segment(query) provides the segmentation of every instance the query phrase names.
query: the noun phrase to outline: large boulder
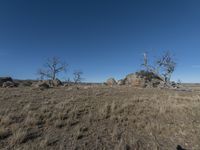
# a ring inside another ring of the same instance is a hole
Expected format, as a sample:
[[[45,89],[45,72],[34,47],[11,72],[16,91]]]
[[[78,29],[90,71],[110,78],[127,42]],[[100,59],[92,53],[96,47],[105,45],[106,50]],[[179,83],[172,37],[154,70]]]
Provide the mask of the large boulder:
[[[129,74],[125,77],[124,82],[126,85],[132,85],[136,83],[134,82],[138,82],[138,78],[136,74],[132,73],[133,74]]]
[[[117,81],[117,84],[120,85],[125,85],[125,80],[123,79],[121,79]]]
[[[141,70],[141,71],[134,73],[129,74],[123,79],[117,81],[119,82],[116,82],[114,78],[111,78],[107,80],[106,85],[116,85],[114,84],[123,85],[127,85],[136,87],[149,88],[181,88],[179,87],[181,86],[174,82],[169,82],[169,83],[164,81],[163,77],[153,72],[144,70]]]
[[[52,83],[53,87],[63,86],[62,85],[64,84],[58,79],[54,79],[56,80],[52,80]]]
[[[56,80],[46,80],[45,82],[51,87],[55,87],[62,86],[64,84],[58,79],[54,79]]]
[[[7,81],[3,83],[2,87],[5,88],[9,88],[16,87],[16,84],[15,83],[10,81]]]
[[[63,84],[60,80],[56,79],[54,80],[46,80],[40,81],[37,83],[33,85],[36,87],[46,87],[44,88],[55,87],[62,86]]]
[[[144,78],[141,77],[136,74],[132,73],[133,74],[129,74],[125,77],[124,82],[125,85],[131,85],[137,87],[146,87],[146,80],[145,82]]]
[[[116,85],[117,83],[115,79],[114,78],[110,78],[106,81],[106,85]]]
[[[128,74],[124,79],[124,81],[123,79],[125,85],[129,85],[137,87],[151,87],[149,88],[161,87],[165,86],[163,79],[162,79],[158,76],[152,72],[144,71],[143,70],[135,73]]]
[[[0,77],[0,86],[2,86],[4,82],[11,81],[9,82],[13,82],[13,79],[10,77]]]

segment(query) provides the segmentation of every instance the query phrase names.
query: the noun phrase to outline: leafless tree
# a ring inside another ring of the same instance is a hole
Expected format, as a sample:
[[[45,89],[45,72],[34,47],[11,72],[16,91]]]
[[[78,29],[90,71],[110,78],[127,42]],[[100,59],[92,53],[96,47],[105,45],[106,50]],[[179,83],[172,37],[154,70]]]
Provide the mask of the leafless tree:
[[[159,73],[158,67],[157,67],[154,65],[149,64],[149,61],[147,53],[145,52],[143,55],[143,60],[144,58],[143,62],[144,61],[142,65],[143,66],[144,66],[147,72],[151,72],[158,76],[159,77],[164,80],[164,79]]]
[[[148,61],[149,61],[148,58],[148,56],[146,52],[144,53],[143,54],[143,60],[144,58],[143,62],[144,61],[142,65],[143,66],[147,69],[145,70],[151,72],[155,72],[155,71],[154,67],[150,65]]]
[[[162,55],[160,59],[158,59],[156,63],[157,63],[158,69],[159,71],[160,69],[160,74],[162,74],[163,75],[166,82],[169,82],[171,78],[171,76],[174,71],[176,66],[176,62],[175,62],[173,57],[171,53],[168,51],[166,52]]]
[[[77,71],[74,71],[73,76],[74,74],[74,79],[73,77],[74,80],[75,85],[76,84],[82,82],[83,78],[82,79],[83,72],[79,70],[75,70]]]
[[[158,60],[157,58],[155,65],[150,65],[148,62],[148,58],[147,53],[144,53],[144,63],[142,64],[146,69],[147,70],[145,71],[152,72],[158,76],[164,81],[166,82],[170,82],[171,76],[174,71],[176,66],[176,62],[175,62],[173,57],[171,53],[169,51],[165,52]]]
[[[57,76],[60,72],[66,71],[68,65],[60,60],[58,57],[55,57],[47,59],[47,62],[45,63],[44,68],[38,70],[38,74],[40,77],[42,81],[44,78],[48,78],[52,80],[55,80]]]

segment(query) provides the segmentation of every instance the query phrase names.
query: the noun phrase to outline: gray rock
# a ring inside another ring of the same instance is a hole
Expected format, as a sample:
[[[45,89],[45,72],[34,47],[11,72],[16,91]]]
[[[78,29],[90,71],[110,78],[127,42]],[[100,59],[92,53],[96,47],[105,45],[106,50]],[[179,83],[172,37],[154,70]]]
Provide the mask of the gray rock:
[[[58,79],[54,79],[56,80],[52,80],[52,86],[55,87],[62,86],[64,84]]]
[[[146,80],[143,78],[133,73],[132,74],[128,74],[125,78],[124,81],[126,86],[127,85],[131,85],[137,87],[146,87]]]
[[[106,85],[117,85],[117,83],[115,79],[114,78],[110,78],[106,81]]]
[[[46,82],[49,86],[50,87],[56,87],[64,85],[63,84],[60,80],[56,79],[54,80],[47,80],[43,81]]]
[[[129,74],[125,77],[124,81],[126,85],[134,85],[137,81],[138,83],[138,76],[136,74],[132,73],[133,74]]]
[[[2,87],[5,88],[9,88],[16,87],[16,84],[15,83],[10,81],[7,81],[3,83]]]
[[[120,79],[122,80],[118,80],[117,83],[119,85],[125,85],[125,83],[124,79]]]
[[[2,86],[4,82],[11,81],[9,82],[13,82],[13,79],[10,77],[0,77],[0,86]]]
[[[53,87],[57,87],[63,85],[61,81],[57,79],[53,80],[46,80],[40,81],[33,86],[38,87],[42,87],[46,88]]]

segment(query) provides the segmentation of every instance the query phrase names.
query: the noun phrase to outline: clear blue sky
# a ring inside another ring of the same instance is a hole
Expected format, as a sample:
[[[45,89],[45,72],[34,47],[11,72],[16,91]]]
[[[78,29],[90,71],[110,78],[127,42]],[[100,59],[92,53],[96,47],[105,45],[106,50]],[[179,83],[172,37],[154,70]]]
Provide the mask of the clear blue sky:
[[[180,79],[184,82],[200,82],[200,1],[196,0],[95,0],[2,0],[0,2],[0,76],[10,75],[15,78],[25,79],[30,78],[35,79],[37,69],[40,68],[48,57],[57,56],[64,60],[70,65],[68,74],[66,78],[72,74],[73,70],[80,69],[84,72],[84,77],[86,81],[99,82],[103,81],[112,76],[118,79],[122,78],[127,74],[139,70],[142,58],[142,53],[147,50],[152,57],[166,50],[170,50],[175,54],[178,65],[173,77],[174,80]]]

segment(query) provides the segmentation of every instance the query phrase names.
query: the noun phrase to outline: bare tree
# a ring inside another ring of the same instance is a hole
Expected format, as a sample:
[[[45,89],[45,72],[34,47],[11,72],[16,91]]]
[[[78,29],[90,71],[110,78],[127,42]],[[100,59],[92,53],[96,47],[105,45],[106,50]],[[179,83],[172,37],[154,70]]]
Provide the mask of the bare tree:
[[[66,71],[67,67],[67,64],[63,62],[57,57],[55,57],[47,59],[47,61],[44,66],[44,68],[38,70],[38,74],[40,77],[42,81],[44,78],[48,78],[52,80],[55,80],[57,76],[60,72]]]
[[[169,82],[171,78],[171,76],[174,71],[176,66],[176,62],[175,62],[173,57],[171,53],[168,51],[166,52],[162,55],[160,59],[158,59],[156,63],[157,63],[157,67],[158,66],[160,71],[162,71],[159,73],[163,75],[166,82]]]
[[[169,51],[165,52],[158,60],[157,58],[155,65],[152,65],[148,64],[148,60],[147,53],[144,53],[144,63],[141,65],[144,66],[146,69],[147,70],[145,71],[152,72],[162,79],[164,81],[167,83],[168,82],[170,82],[171,76],[174,71],[176,66],[176,62],[175,62],[173,57]]]
[[[148,72],[149,69],[148,60],[147,53],[145,51],[143,54],[143,63],[141,65],[145,67]]]
[[[143,62],[144,61],[142,65],[143,66],[144,66],[147,72],[151,72],[158,76],[160,79],[164,80],[163,75],[162,77],[159,73],[158,67],[153,66],[155,65],[150,65],[148,60],[148,56],[146,52],[143,54],[143,60],[144,58]]]
[[[74,74],[74,79],[73,77],[74,80],[75,85],[76,84],[82,82],[83,78],[82,79],[83,72],[79,70],[75,70],[77,71],[74,71],[73,76]]]

